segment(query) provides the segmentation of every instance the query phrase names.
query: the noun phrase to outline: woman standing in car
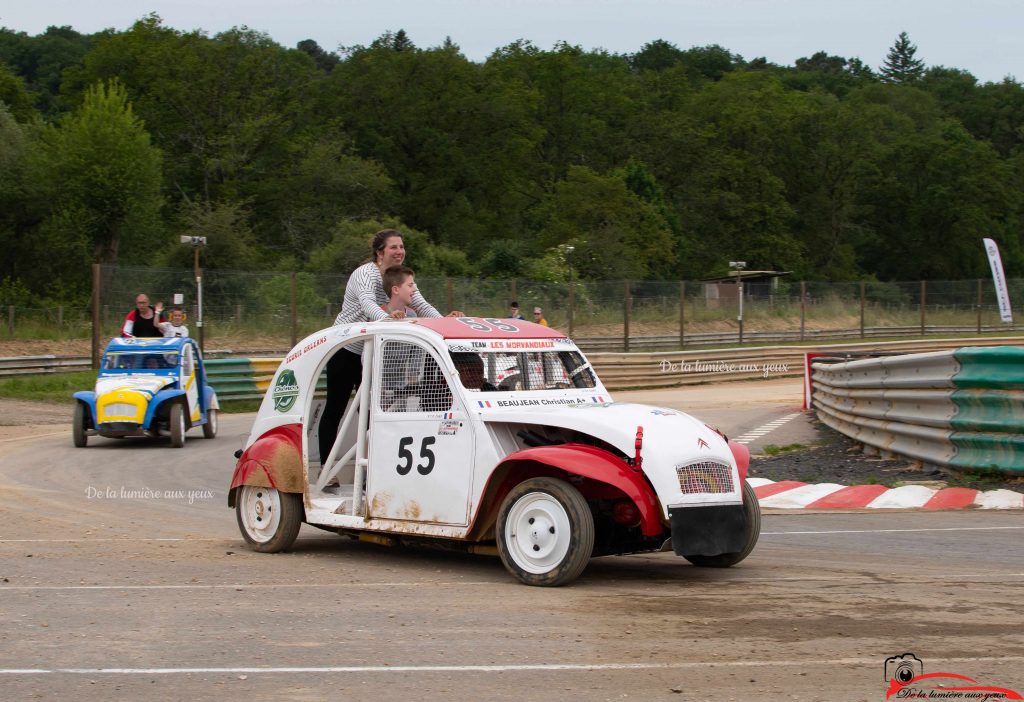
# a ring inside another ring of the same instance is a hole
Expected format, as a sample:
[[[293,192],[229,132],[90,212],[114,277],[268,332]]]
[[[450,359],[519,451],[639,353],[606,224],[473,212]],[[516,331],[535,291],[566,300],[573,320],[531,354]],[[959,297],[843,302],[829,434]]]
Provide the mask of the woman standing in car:
[[[384,229],[376,233],[371,241],[372,260],[354,270],[346,283],[342,309],[334,321],[335,325],[382,320],[390,317],[401,318],[404,314],[389,315],[382,308],[389,300],[383,285],[382,272],[392,266],[402,265],[406,256],[402,234],[394,229]],[[360,385],[362,373],[362,342],[347,345],[327,362],[327,391],[325,405],[319,425],[319,447],[321,464],[327,459],[333,446],[340,421],[345,412],[351,392]],[[410,306],[419,317],[441,317],[441,313],[435,308],[417,291],[413,296]],[[448,316],[462,316],[462,312],[453,311]]]

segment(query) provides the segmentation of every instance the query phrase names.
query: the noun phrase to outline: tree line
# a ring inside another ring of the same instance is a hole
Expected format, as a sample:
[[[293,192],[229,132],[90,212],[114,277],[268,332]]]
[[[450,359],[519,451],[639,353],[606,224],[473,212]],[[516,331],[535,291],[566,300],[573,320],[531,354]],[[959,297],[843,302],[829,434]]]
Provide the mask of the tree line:
[[[742,57],[718,45],[682,49],[660,38],[627,55],[560,43],[545,51],[524,40],[497,49],[482,62],[469,61],[452,41],[419,48],[404,31],[386,33],[369,44],[326,51],[309,39],[289,49],[244,26],[217,34],[173,29],[152,13],[125,30],[84,35],[68,27],[51,27],[37,36],[0,28],[0,301],[81,300],[89,293],[89,262],[188,268],[193,252],[178,242],[181,235],[208,237],[201,261],[207,268],[347,273],[368,256],[367,237],[386,225],[405,231],[410,264],[423,276],[513,277],[556,282],[569,279],[693,280],[726,273],[729,260],[745,260],[749,269],[784,270],[811,280],[973,279],[986,274],[982,236],[998,240],[1009,276],[1024,275],[1021,223],[1024,206],[1024,89],[1014,77],[988,84],[957,68],[925,65],[907,34],[900,34],[879,68],[822,51],[788,66]]]

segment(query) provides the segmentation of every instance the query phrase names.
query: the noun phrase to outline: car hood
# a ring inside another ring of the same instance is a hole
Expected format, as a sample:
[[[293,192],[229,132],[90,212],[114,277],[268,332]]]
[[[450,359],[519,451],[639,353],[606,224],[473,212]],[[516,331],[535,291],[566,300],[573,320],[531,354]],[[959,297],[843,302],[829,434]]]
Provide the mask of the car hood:
[[[706,424],[683,412],[673,409],[630,403],[595,403],[558,406],[525,405],[480,412],[481,418],[488,423],[531,424],[569,429],[603,440],[631,458],[636,454],[635,444],[639,427],[643,429],[641,456],[643,470],[658,493],[664,507],[685,502],[735,502],[740,500],[740,485],[735,459],[726,439]],[[732,487],[722,494],[696,495],[681,495],[678,472],[679,467],[701,462],[713,462],[725,465],[733,476]]]
[[[151,397],[161,390],[176,383],[177,379],[173,377],[152,375],[154,376],[140,376],[106,377],[98,378],[95,387],[95,392],[98,397],[114,392],[140,392]]]
[[[671,454],[703,454],[722,458],[732,462],[732,453],[723,437],[706,424],[683,412],[673,409],[630,403],[605,402],[595,403],[549,406],[529,404],[493,411],[482,410],[481,417],[486,422],[537,424],[569,429],[596,437],[614,446],[629,456],[633,456],[638,428],[643,427],[644,457],[651,450],[659,449]],[[520,398],[508,402],[531,403],[536,401]]]

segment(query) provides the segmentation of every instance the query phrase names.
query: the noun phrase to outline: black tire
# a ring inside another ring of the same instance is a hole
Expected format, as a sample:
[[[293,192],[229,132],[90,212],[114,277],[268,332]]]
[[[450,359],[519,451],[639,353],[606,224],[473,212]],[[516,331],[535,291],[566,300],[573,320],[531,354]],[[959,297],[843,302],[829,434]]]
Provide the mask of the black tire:
[[[235,496],[236,520],[243,537],[257,552],[273,553],[286,550],[292,546],[297,536],[304,518],[302,495],[295,493],[284,493],[272,488],[242,485]]]
[[[76,402],[73,418],[73,440],[74,446],[79,448],[87,446],[88,437],[86,433],[86,426],[88,422],[86,417],[87,409],[85,404],[81,402]]]
[[[586,501],[576,488],[561,480],[550,478],[535,478],[524,481],[511,490],[502,503],[497,520],[497,547],[502,561],[509,572],[523,583],[534,586],[558,586],[571,582],[583,572],[593,552],[595,533],[593,515]]]
[[[184,447],[186,428],[184,406],[180,403],[176,402],[170,407],[169,416],[169,427],[171,446],[175,448],[179,448]]]
[[[689,562],[697,566],[722,568],[734,565],[745,559],[753,550],[758,540],[761,529],[761,517],[759,503],[753,488],[745,480],[742,492],[747,525],[746,530],[746,543],[742,551],[712,556],[692,555],[684,556]]]
[[[206,415],[207,413],[206,421],[203,425],[203,436],[207,439],[212,439],[216,437],[218,428],[218,410],[214,409],[208,409]]]

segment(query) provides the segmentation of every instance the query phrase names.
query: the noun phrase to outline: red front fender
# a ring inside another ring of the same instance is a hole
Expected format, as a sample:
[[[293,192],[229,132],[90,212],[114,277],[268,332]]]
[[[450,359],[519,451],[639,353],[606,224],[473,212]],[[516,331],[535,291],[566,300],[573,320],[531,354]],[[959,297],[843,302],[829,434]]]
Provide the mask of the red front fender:
[[[656,493],[640,472],[636,471],[624,461],[605,450],[587,444],[564,444],[560,445],[528,448],[509,454],[492,474],[492,482],[498,475],[500,480],[518,465],[539,464],[609,485],[619,490],[635,503],[641,516],[641,531],[646,536],[656,536],[663,533],[662,512]],[[495,487],[489,483],[485,490],[485,495]],[[494,492],[496,496],[506,493],[507,489]]]
[[[736,462],[741,483],[746,480],[750,459],[750,452],[746,445],[729,440],[728,445],[733,455]]]

